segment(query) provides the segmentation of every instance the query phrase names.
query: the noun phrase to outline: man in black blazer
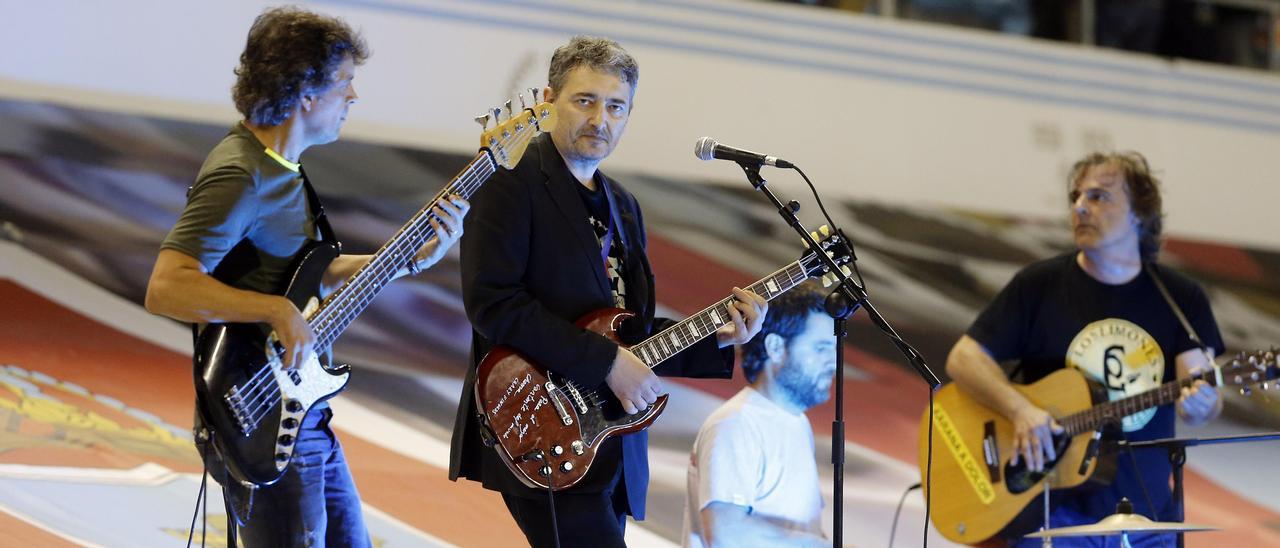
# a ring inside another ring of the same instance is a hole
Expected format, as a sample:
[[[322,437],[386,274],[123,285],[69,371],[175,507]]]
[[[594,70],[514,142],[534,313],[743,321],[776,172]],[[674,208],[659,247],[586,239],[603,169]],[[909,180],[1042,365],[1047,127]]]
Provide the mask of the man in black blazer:
[[[641,412],[664,391],[656,375],[730,378],[734,359],[732,346],[746,342],[759,330],[768,307],[763,297],[734,287],[735,302],[724,328],[651,370],[636,356],[602,336],[574,326],[575,319],[597,309],[615,307],[634,311],[638,317],[624,328],[623,339],[632,344],[670,324],[670,320],[655,319],[654,279],[645,252],[646,238],[640,209],[633,195],[596,169],[620,140],[630,114],[639,69],[634,59],[613,40],[579,36],[557,49],[552,58],[545,96],[557,107],[558,124],[551,134],[535,138],[514,171],[501,170],[474,196],[461,247],[464,307],[473,325],[472,366],[465,381],[452,440],[450,478],[466,477],[501,492],[513,517],[533,546],[556,546],[547,492],[525,487],[483,443],[473,397],[477,363],[494,345],[505,345],[584,387],[607,385],[628,413]],[[648,476],[646,431],[606,440],[586,477],[576,487],[555,493],[554,501],[561,546],[622,546],[626,514],[643,519]]]

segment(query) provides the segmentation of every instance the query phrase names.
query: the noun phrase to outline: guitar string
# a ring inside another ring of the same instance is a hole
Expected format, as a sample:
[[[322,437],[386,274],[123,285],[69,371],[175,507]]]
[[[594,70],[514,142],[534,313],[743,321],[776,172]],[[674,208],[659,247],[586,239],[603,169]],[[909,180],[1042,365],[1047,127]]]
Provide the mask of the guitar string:
[[[754,287],[764,284],[785,274],[789,285],[784,289],[777,291],[774,297],[791,289],[808,278],[806,274],[812,265],[813,255],[807,255],[800,260],[792,263],[755,283],[749,287]],[[657,340],[683,325],[692,321],[698,321],[703,323],[702,328],[707,331],[693,340],[682,339],[682,343],[687,346],[704,338],[714,331],[713,326],[706,320],[700,317],[721,306],[727,306],[733,297],[729,297],[670,327],[631,348],[632,349],[649,344],[653,341]],[[570,385],[581,395],[591,402],[591,407],[598,409],[602,408],[606,403],[598,387],[588,390],[581,387],[573,380],[564,380]],[[647,364],[651,368],[679,352],[677,351],[661,358],[657,363]],[[796,269],[800,271],[795,274],[791,273]]]
[[[1165,383],[1156,389],[1125,398],[1100,404],[1084,411],[1067,416],[1063,421],[1064,430],[1071,436],[1096,429],[1103,424],[1120,419],[1149,408],[1171,402],[1180,394],[1182,388],[1190,386],[1197,380],[1212,382],[1211,378],[1202,379],[1197,377]]]
[[[720,301],[685,319],[629,349],[644,359],[650,368],[655,367],[678,352],[669,351],[677,346],[674,341],[667,343],[672,334],[677,336],[680,345],[687,346],[702,339],[720,327],[708,318],[714,311],[718,315],[722,313],[726,314],[733,297],[731,296]],[[773,293],[775,297],[799,284],[807,278],[806,274],[814,257],[810,254],[801,261],[794,262],[753,284],[749,288],[762,287],[757,292]],[[767,282],[779,279],[782,275],[786,276],[786,288],[775,291],[767,291]],[[657,358],[645,358],[648,356],[657,356]]]
[[[264,403],[268,408],[275,403],[275,398],[278,394],[278,388],[277,383],[268,381],[274,380],[271,367],[263,367],[242,387],[241,393],[246,394],[242,398],[244,405],[251,414],[248,418],[255,427],[259,417],[257,412]],[[474,171],[468,171],[457,181],[463,181],[467,187],[472,186]],[[428,216],[415,216],[415,221],[411,223],[414,227],[410,230],[411,234],[421,231],[421,219]],[[315,346],[318,350],[327,347],[318,340]],[[374,265],[374,272],[378,273],[376,269],[385,268],[382,264]],[[451,183],[446,189],[459,185]],[[407,232],[402,229],[398,235],[402,235]],[[271,386],[277,389],[271,391]],[[477,159],[483,156],[478,154]]]
[[[245,405],[249,424],[255,427],[279,400],[279,388],[275,382],[267,382],[275,379],[273,375],[260,375],[245,392],[249,392],[249,398]],[[494,171],[490,170],[485,175],[478,175],[473,171],[459,178],[460,185],[449,185],[450,187],[459,186],[466,196],[475,190],[484,179],[477,180],[478,176],[486,178]],[[430,218],[430,214],[418,216],[410,233],[416,236],[403,241],[416,240],[418,234],[434,232],[429,224],[420,221]],[[387,269],[389,264],[397,264],[385,260],[373,266],[375,274],[386,274],[376,269]],[[316,349],[327,348],[327,343],[317,340]],[[361,305],[367,304],[368,296],[363,296],[360,301]],[[264,368],[257,373],[270,373],[269,368]],[[388,253],[374,258],[392,256]],[[404,244],[396,247],[403,252]],[[402,229],[401,234],[406,233]]]
[[[460,193],[466,198],[475,188],[467,190],[452,190],[453,186],[462,186],[452,183],[445,188],[415,216],[413,222],[403,228],[362,270],[371,269],[382,277],[364,278],[359,271],[354,276],[354,283],[344,285],[339,292],[352,293],[375,291],[381,288],[421,245],[411,245],[429,239],[435,232],[429,223],[433,216],[430,210],[433,206],[450,193]],[[344,327],[330,328],[329,323],[346,324],[353,320],[355,315],[367,305],[372,296],[367,294],[354,307],[350,300],[341,301],[345,297],[335,294],[325,301],[341,303],[335,307],[329,307],[323,302],[315,326],[316,331],[321,333],[317,346],[326,348]],[[478,177],[481,184],[495,171],[491,162],[480,162],[484,155],[478,155],[468,166],[467,170],[456,182],[470,184],[465,178]],[[412,234],[413,238],[399,238],[404,233]]]
[[[273,379],[273,375],[263,375],[253,382],[254,386],[245,391],[250,393],[249,400],[246,405],[250,424],[255,426],[260,420],[278,401],[279,389],[275,382],[266,382]],[[482,175],[474,171],[468,171],[456,180],[459,184],[450,184],[447,188],[458,186],[464,195],[468,195],[479,187],[494,170],[490,169]],[[431,214],[429,213],[415,218],[409,233],[416,236],[412,238],[405,238],[405,242],[416,240],[421,233],[430,233],[434,231],[429,223],[422,223],[422,220],[430,218]],[[375,274],[386,274],[376,269],[386,269],[388,264],[397,264],[385,261],[373,266]],[[316,349],[328,347],[320,341],[317,341]],[[376,255],[374,259],[392,256],[388,254]],[[361,305],[365,304],[368,297],[361,298]],[[396,249],[403,251],[404,245],[398,245]],[[257,373],[268,372],[268,368],[264,368]],[[473,164],[477,166],[484,166],[485,163]],[[268,386],[277,388],[272,391]],[[483,153],[477,157],[483,157]],[[429,211],[429,207],[423,209]],[[400,234],[407,232],[402,230]]]
[[[248,380],[241,392],[247,394],[247,398],[242,398],[240,409],[232,409],[243,413],[250,431],[255,429],[260,421],[279,400],[279,386],[274,382],[267,382],[275,379],[270,367],[264,367]],[[415,221],[410,223],[415,238],[403,240],[406,242],[415,240],[423,233],[428,234],[424,239],[429,239],[434,230],[427,221],[431,216],[429,210],[449,188],[457,186],[463,196],[469,196],[483,184],[496,170],[494,161],[476,163],[483,158],[488,158],[488,154],[480,153],[472,162],[464,173],[453,181],[431,202],[420,211],[428,211],[428,214],[415,216]],[[502,146],[509,149],[515,144],[525,144],[539,133],[537,124],[531,123],[512,134],[505,135],[498,141]],[[386,264],[395,264],[398,272],[398,263],[383,262],[379,265],[372,268],[386,268]],[[375,258],[391,256],[380,251]],[[362,306],[368,303],[368,295],[361,302]],[[407,229],[403,228],[395,238],[405,233]],[[404,253],[406,245],[400,245],[400,252]],[[364,267],[369,268],[373,261]]]

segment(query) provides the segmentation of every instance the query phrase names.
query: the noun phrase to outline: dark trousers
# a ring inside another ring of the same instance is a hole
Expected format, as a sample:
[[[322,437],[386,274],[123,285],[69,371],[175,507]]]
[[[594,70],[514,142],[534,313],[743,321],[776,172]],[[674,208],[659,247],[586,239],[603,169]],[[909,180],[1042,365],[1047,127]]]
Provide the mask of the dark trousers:
[[[590,547],[611,548],[618,547],[625,548],[624,536],[627,508],[625,487],[620,481],[620,469],[604,491],[592,493],[559,492],[554,494],[555,516],[559,534],[559,547],[564,548]],[[552,548],[556,546],[550,503],[546,497],[526,498],[503,493],[503,498],[513,518],[533,548]]]

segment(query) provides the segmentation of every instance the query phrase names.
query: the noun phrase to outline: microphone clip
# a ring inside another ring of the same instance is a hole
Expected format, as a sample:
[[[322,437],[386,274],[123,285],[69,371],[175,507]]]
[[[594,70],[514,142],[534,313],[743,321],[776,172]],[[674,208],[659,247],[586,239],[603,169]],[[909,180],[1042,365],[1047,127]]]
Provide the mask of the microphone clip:
[[[765,186],[767,182],[760,174],[760,169],[764,164],[753,162],[739,160],[735,161],[744,171],[748,179],[755,190],[759,191]]]

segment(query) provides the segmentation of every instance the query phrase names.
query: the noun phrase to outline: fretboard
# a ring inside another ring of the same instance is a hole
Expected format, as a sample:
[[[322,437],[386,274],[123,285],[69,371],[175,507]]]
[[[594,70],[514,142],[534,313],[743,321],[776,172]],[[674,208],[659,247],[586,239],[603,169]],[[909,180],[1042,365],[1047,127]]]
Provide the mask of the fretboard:
[[[436,216],[431,211],[441,200],[454,193],[468,200],[496,169],[496,165],[487,152],[481,151],[460,173],[420,210],[362,267],[322,302],[319,309],[309,320],[316,337],[316,348],[319,353],[327,350],[336,339],[373,300],[376,296],[414,256],[417,252],[436,232],[429,221]]]
[[[1216,386],[1216,379],[1211,375],[1205,375],[1202,379],[1191,378],[1165,383],[1156,389],[1094,406],[1089,409],[1070,415],[1059,421],[1069,436],[1096,430],[1108,422],[1117,422],[1125,417],[1150,408],[1175,402],[1180,396],[1182,388],[1188,387],[1197,380],[1202,380]]]
[[[704,338],[732,321],[728,311],[734,298],[730,296],[675,324],[631,347],[630,351],[652,368]],[[793,288],[807,279],[806,268],[802,260],[794,262],[745,288],[770,300]]]

